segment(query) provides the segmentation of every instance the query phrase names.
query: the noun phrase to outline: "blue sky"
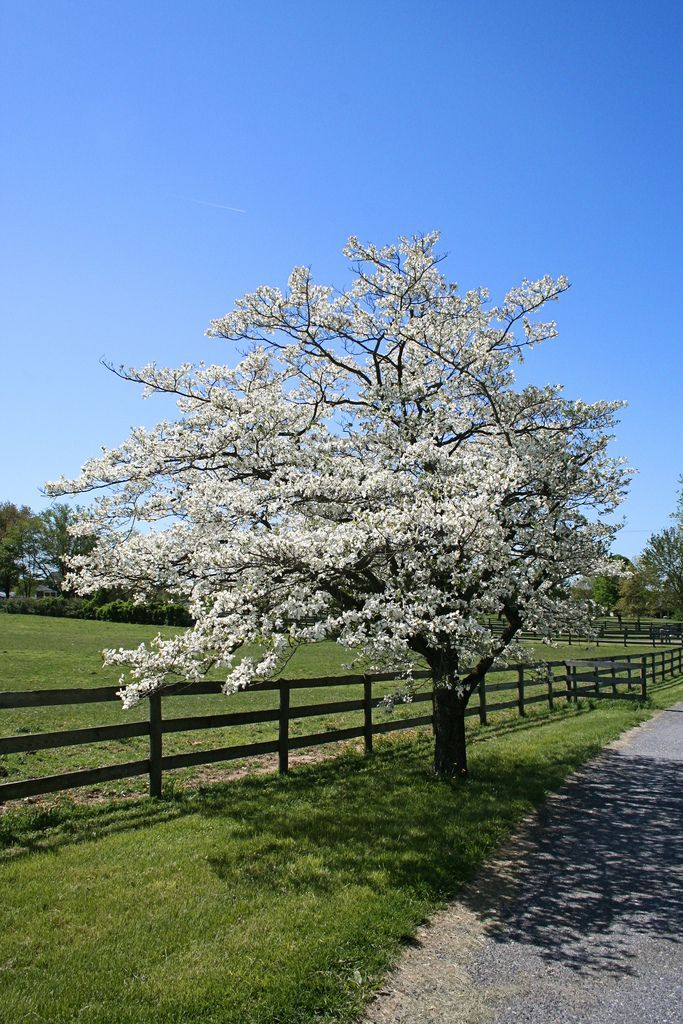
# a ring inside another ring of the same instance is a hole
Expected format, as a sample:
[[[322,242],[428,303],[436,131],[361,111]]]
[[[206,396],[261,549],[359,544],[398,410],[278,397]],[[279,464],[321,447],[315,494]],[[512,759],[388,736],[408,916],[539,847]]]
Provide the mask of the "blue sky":
[[[343,285],[345,268],[340,249],[349,234],[384,243],[400,235],[440,228],[448,275],[465,287],[485,285],[497,296],[524,277],[566,273],[574,286],[555,309],[561,337],[529,355],[524,379],[564,383],[571,397],[628,399],[614,448],[640,470],[624,510],[627,521],[617,549],[635,555],[651,532],[667,525],[683,470],[681,299],[683,98],[680,44],[683,37],[683,6],[673,2],[532,3],[380,2],[217,3],[0,0],[1,291],[0,324],[4,364],[0,498],[44,507],[39,491],[44,480],[75,472],[87,457],[123,438],[134,424],[154,422],[162,412],[100,366],[99,357],[136,366],[153,359],[170,366],[185,360],[233,361],[231,346],[202,336],[210,319],[226,312],[236,297],[261,283],[281,284],[294,264],[311,264],[318,279]]]

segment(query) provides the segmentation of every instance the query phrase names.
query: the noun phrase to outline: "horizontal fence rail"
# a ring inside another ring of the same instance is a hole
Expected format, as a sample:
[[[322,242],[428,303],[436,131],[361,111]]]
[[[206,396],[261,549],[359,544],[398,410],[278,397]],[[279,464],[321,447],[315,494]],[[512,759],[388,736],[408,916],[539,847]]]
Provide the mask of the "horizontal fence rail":
[[[290,751],[353,739],[363,739],[366,754],[373,751],[373,736],[433,724],[433,712],[375,722],[373,714],[379,705],[373,686],[396,679],[392,672],[311,679],[274,680],[255,685],[249,690],[278,692],[278,708],[167,718],[161,713],[165,699],[221,693],[221,683],[175,684],[150,697],[148,721],[0,737],[0,755],[33,751],[141,736],[149,737],[149,757],[139,760],[0,784],[0,802],[148,774],[150,796],[161,796],[163,771],[277,753],[279,772],[288,772]],[[523,717],[528,706],[546,702],[551,711],[559,699],[573,704],[581,697],[634,700],[647,697],[648,687],[660,685],[668,678],[683,674],[683,646],[638,654],[570,661],[551,661],[538,666],[520,665],[490,670],[478,688],[478,698],[466,711],[467,717],[476,717],[485,726],[491,713],[514,709]],[[262,723],[277,723],[277,738],[173,754],[163,754],[164,734]],[[0,691],[0,709],[32,708],[119,700],[116,687],[76,688],[30,691]],[[290,735],[290,724],[296,720],[362,711],[362,725],[297,736]],[[363,696],[352,699],[291,706],[290,695],[298,689],[323,689],[331,687],[361,687]],[[411,704],[432,703],[432,689],[413,693]],[[429,671],[414,672],[415,681],[431,680]],[[503,674],[515,676],[511,679],[493,680]]]
[[[565,642],[569,644],[587,642],[617,644],[626,646],[630,644],[647,645],[664,645],[683,643],[683,623],[665,620],[651,621],[643,621],[639,619],[610,619],[594,622],[590,634],[570,631],[560,631],[552,634],[551,639],[555,642]],[[547,639],[547,634],[531,630],[522,630],[519,635],[521,639],[540,641]],[[500,635],[507,625],[502,620],[488,619],[486,625],[496,635]]]

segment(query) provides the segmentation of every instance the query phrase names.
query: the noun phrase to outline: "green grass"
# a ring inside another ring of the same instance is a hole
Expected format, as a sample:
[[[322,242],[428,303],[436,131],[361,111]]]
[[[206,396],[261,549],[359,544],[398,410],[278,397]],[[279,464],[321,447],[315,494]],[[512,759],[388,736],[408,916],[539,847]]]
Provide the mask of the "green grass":
[[[118,683],[119,668],[102,668],[101,649],[108,647],[133,647],[157,634],[159,627],[18,615],[0,615],[0,690],[15,690],[78,686],[100,686]],[[148,755],[148,741],[144,736],[113,741],[0,756],[0,777],[8,781],[141,759]],[[127,713],[115,702],[0,711],[0,735],[54,731],[140,720],[148,717],[146,703]],[[168,754],[274,739],[278,731],[275,722],[165,735],[164,752]],[[177,697],[164,702],[165,718],[244,710],[260,710],[277,706],[278,694],[250,692],[227,697],[221,695]],[[334,643],[320,643],[298,650],[284,672],[292,678],[343,674],[352,655]],[[290,733],[295,736],[360,725],[363,717],[360,712],[329,715],[291,722]],[[536,647],[537,655],[555,660],[624,653],[621,645],[575,645],[556,648]],[[292,706],[360,698],[360,686],[324,689],[303,689],[292,692]],[[81,797],[122,795],[133,796],[146,792],[146,777],[105,783],[81,792]],[[210,780],[233,773],[238,765],[231,761],[224,766],[178,770],[165,775],[166,781]],[[424,706],[398,707],[396,718],[425,713]],[[513,719],[516,711],[493,713],[491,721]],[[544,687],[528,682],[527,695],[544,692]],[[543,714],[543,704],[528,708],[529,716]],[[392,683],[376,687],[377,696],[392,689]],[[160,630],[167,637],[179,631],[171,627]],[[497,699],[511,699],[515,694],[506,692]],[[468,721],[470,731],[477,728],[475,720]],[[382,720],[383,711],[375,711],[376,720]],[[642,648],[628,647],[629,654]]]
[[[0,689],[16,690],[117,684],[121,669],[102,667],[101,650],[107,647],[133,647],[159,633],[158,627],[15,615],[0,615]],[[147,755],[148,745],[146,738],[132,738],[95,744],[1,756],[0,775],[9,780],[139,759]],[[117,702],[0,711],[0,735],[73,729],[146,719],[148,713],[146,704],[125,713]],[[251,692],[228,698],[222,695],[178,697],[164,703],[164,713],[167,718],[245,710],[260,710],[277,706],[278,694]],[[167,754],[270,739],[276,735],[277,725],[265,724],[167,735],[163,748]],[[290,677],[308,677],[345,674],[344,663],[350,660],[349,652],[330,642],[299,649],[283,673]],[[292,705],[348,699],[353,695],[345,687],[322,690],[301,689],[292,694]],[[292,724],[293,735],[360,723],[360,716],[334,716]],[[147,785],[144,779],[132,779],[96,787],[89,792],[119,793],[142,793]],[[202,776],[202,769],[188,769],[173,773],[179,779]],[[171,627],[160,630],[167,637],[180,631]]]
[[[525,720],[501,713],[487,729],[471,729],[470,780],[465,786],[435,781],[430,772],[432,746],[426,735],[380,740],[370,759],[350,749],[333,759],[296,768],[289,776],[252,775],[227,784],[177,790],[162,802],[138,799],[78,805],[59,797],[44,805],[17,804],[0,817],[0,1020],[4,1024],[262,1024],[350,1024],[422,921],[455,895],[518,821],[604,744],[660,708],[683,698],[683,679],[653,690],[648,708],[636,703],[581,701],[577,708],[564,706],[551,715],[534,710]],[[145,628],[3,616],[0,620],[0,646],[9,668],[0,681],[2,688],[36,687],[49,671],[54,685],[76,685],[91,671],[94,686],[110,679],[99,668],[97,647],[138,641]],[[292,674],[337,672],[346,655],[329,644],[304,651],[308,663],[290,666]],[[107,706],[84,706],[99,717]],[[68,709],[43,709],[50,714],[74,713]]]
[[[384,741],[371,759],[349,752],[333,760],[302,768],[285,778],[258,776],[161,801],[139,801],[87,807],[62,806],[14,810],[0,818],[0,877],[5,899],[0,910],[0,1019],[3,1023],[166,1024],[308,1024],[351,1022],[418,925],[458,891],[516,823],[601,746],[651,713],[636,704],[609,703],[559,712],[541,724],[521,721],[481,732],[471,746],[471,779],[464,787],[435,781],[429,772],[431,745],[425,737]],[[655,703],[683,697],[683,683],[656,694]]]

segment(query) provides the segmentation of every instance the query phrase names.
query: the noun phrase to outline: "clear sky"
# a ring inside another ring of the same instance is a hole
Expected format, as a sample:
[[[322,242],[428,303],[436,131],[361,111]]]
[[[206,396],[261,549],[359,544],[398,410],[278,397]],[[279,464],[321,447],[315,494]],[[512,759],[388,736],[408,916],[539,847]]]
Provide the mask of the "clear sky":
[[[632,556],[651,532],[667,525],[683,468],[681,286],[683,130],[683,6],[678,2],[509,2],[300,0],[296,3],[169,0],[0,0],[0,132],[2,419],[0,498],[45,507],[39,489],[45,480],[76,472],[85,459],[126,436],[131,425],[154,422],[162,412],[100,366],[101,355],[124,364],[235,359],[229,344],[202,336],[209,320],[228,311],[236,297],[262,283],[283,284],[293,264],[309,263],[322,282],[345,284],[341,247],[350,233],[382,243],[401,235],[440,228],[448,276],[466,286],[486,285],[496,297],[524,277],[566,273],[574,286],[555,308],[561,337],[530,354],[524,377],[538,383],[563,382],[572,397],[628,399],[614,448],[640,470],[624,510],[627,522],[617,549]]]

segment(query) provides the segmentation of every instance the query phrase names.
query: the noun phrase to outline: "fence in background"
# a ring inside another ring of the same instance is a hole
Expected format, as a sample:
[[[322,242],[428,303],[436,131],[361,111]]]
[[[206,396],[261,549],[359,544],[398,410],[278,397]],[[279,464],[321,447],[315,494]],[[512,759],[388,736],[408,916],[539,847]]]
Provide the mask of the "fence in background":
[[[259,684],[251,689],[279,693],[278,708],[164,719],[163,708],[167,699],[220,693],[220,683],[177,684],[149,698],[149,717],[147,721],[43,733],[17,735],[0,738],[0,755],[142,736],[149,736],[149,757],[135,761],[0,784],[0,802],[148,774],[150,796],[160,797],[163,771],[276,753],[280,773],[288,772],[289,751],[362,737],[366,754],[372,752],[374,735],[433,724],[432,713],[404,718],[397,717],[376,721],[373,714],[378,705],[372,687],[396,678],[390,673],[311,679],[278,680]],[[481,725],[486,725],[490,714],[515,708],[524,717],[527,706],[545,702],[552,711],[556,700],[576,701],[586,695],[598,698],[636,699],[646,697],[648,686],[660,685],[666,678],[683,674],[683,646],[619,658],[597,658],[581,661],[552,661],[539,666],[519,665],[490,671],[478,689],[478,702],[467,708],[466,716],[478,716]],[[259,723],[277,723],[276,739],[168,755],[163,754],[163,736],[169,733],[238,726]],[[0,691],[0,710],[117,701],[117,686],[29,691]],[[292,737],[289,723],[302,719],[349,712],[363,712],[363,725]],[[296,689],[323,689],[331,687],[361,688],[360,698],[291,707],[289,694]],[[432,702],[432,690],[415,693],[412,703]],[[429,672],[418,672],[415,680],[430,680]],[[495,681],[496,677],[512,673],[514,678]]]
[[[556,642],[563,642],[568,644],[589,642],[593,644],[607,643],[627,646],[631,644],[646,645],[666,645],[674,643],[683,643],[683,623],[664,620],[648,621],[611,618],[594,623],[594,632],[590,637],[576,632],[564,631],[553,634],[552,639]],[[519,635],[521,639],[541,641],[546,637],[539,632],[524,630]],[[489,618],[488,625],[495,634],[503,633],[505,622]]]

